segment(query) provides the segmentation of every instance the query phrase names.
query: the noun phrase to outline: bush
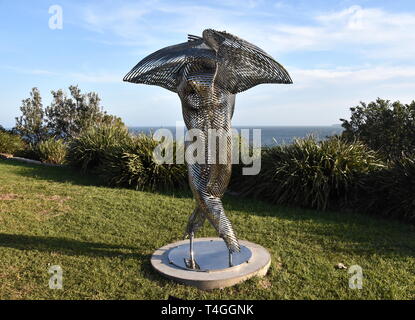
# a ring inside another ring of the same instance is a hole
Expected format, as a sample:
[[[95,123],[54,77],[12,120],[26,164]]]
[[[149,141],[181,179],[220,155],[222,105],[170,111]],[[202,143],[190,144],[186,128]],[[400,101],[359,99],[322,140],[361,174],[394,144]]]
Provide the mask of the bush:
[[[372,214],[398,218],[408,221],[415,222],[415,160],[404,155],[402,158],[391,163],[389,167],[372,173],[367,175],[363,181],[357,194],[357,199],[356,208],[360,211],[367,212]]]
[[[351,116],[350,120],[341,119],[344,130],[342,136],[350,141],[358,140],[362,141],[372,149],[377,151],[387,160],[399,159],[403,153],[415,155],[415,100],[410,104],[403,104],[398,101],[392,103],[388,100],[383,100],[378,98],[377,100],[368,104],[361,102],[359,106],[351,108]]]
[[[48,131],[45,124],[45,113],[43,109],[42,99],[39,90],[35,86],[30,93],[30,98],[24,99],[20,108],[21,112],[21,116],[16,118],[16,125],[13,131],[21,136],[27,143],[35,145],[49,136]]]
[[[375,152],[370,150],[363,144],[359,142],[347,143],[337,136],[318,143],[314,138],[310,137],[303,139],[296,139],[293,144],[270,147],[263,149],[261,171],[257,176],[238,176],[233,184],[234,190],[239,191],[244,195],[265,199],[277,204],[293,205],[324,210],[328,208],[336,208],[346,206],[349,199],[353,197],[357,187],[361,182],[360,176],[384,167]]]
[[[25,149],[25,144],[23,140],[17,135],[8,132],[4,130],[0,130],[0,153],[14,154],[21,150]]]
[[[143,134],[131,138],[131,145],[125,145],[120,155],[118,152],[109,152],[105,155],[103,163],[99,169],[99,174],[109,185],[116,186],[132,187],[138,190],[173,190],[176,188],[181,188],[187,185],[187,170],[185,164],[158,164],[153,161],[153,151],[159,143],[150,136]]]
[[[136,136],[132,136],[125,127],[105,125],[101,125],[90,129],[83,134],[78,138],[74,139],[70,146],[69,158],[72,164],[85,170],[92,170],[100,176],[104,183],[113,186],[117,186],[130,187],[141,190],[169,190],[186,185],[187,181],[187,173],[185,165],[169,164],[158,164],[153,161],[153,150],[159,143],[150,136],[143,134]]]
[[[126,126],[108,125],[93,126],[87,130],[77,138],[70,143],[69,152],[69,159],[71,164],[84,170],[90,170],[95,169],[100,166],[105,158],[113,156],[117,157],[121,155],[126,146],[131,145],[131,137]]]
[[[49,106],[44,110],[48,132],[54,136],[68,141],[73,138],[77,137],[86,130],[97,124],[116,124],[124,126],[120,118],[107,114],[103,109],[100,104],[101,99],[99,98],[98,94],[94,92],[82,93],[78,86],[69,86],[70,97],[62,90],[52,91],[53,100]]]
[[[37,149],[37,145],[31,144],[27,144],[24,149],[19,150],[14,154],[16,157],[20,157],[34,160],[41,161],[38,148]]]
[[[46,163],[53,164],[65,164],[68,151],[67,146],[62,139],[57,140],[51,137],[50,139],[40,142],[37,146],[38,155],[41,161]]]

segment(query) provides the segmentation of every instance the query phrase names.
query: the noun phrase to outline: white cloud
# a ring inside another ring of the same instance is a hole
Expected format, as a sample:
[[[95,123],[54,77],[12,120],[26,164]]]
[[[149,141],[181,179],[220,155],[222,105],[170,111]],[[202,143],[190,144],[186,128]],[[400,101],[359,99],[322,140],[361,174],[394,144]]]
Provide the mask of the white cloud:
[[[402,81],[412,81],[415,85],[415,67],[390,67],[376,66],[378,67],[353,69],[354,68],[343,68],[339,67],[334,69],[304,69],[290,68],[290,73],[291,73],[297,88],[309,87],[321,84],[326,85],[327,83],[336,84],[363,84],[368,85],[390,80],[394,80],[394,83]]]
[[[254,43],[277,58],[282,54],[299,53],[324,50],[333,55],[332,62],[325,64],[324,54],[319,61],[313,60],[304,69],[305,61],[300,66],[293,61],[286,66],[294,81],[293,85],[281,86],[269,85],[259,86],[237,96],[236,124],[324,124],[337,123],[338,119],[349,115],[349,108],[361,101],[371,101],[379,97],[410,102],[415,86],[415,13],[392,13],[379,8],[368,8],[353,6],[337,11],[315,13],[300,21],[286,22],[276,19],[252,19],[263,13],[251,8],[232,8],[234,0],[230,0],[223,6],[211,7],[197,3],[182,5],[163,2],[138,4],[118,5],[110,10],[107,5],[84,8],[82,19],[83,26],[98,33],[95,40],[118,46],[128,46],[138,59],[159,48],[185,40],[187,33],[200,34],[205,27],[224,29]],[[124,105],[126,112],[123,116],[133,125],[149,123],[154,124],[162,115],[164,124],[171,124],[181,117],[179,108],[171,108],[179,104],[177,96],[163,89],[131,87],[126,91],[130,94],[127,101],[115,96],[112,105]],[[83,72],[67,74],[81,82],[101,82],[120,83],[123,74],[108,70],[108,72]],[[359,56],[359,62],[335,61],[338,53]],[[142,113],[134,113],[137,103],[144,106],[150,105],[158,107],[147,111],[144,118]],[[286,7],[284,2],[279,1],[267,14],[272,16],[277,11]],[[321,68],[322,64],[331,66],[335,67]],[[159,110],[170,110],[164,113]],[[256,111],[252,112],[253,105]]]
[[[107,83],[119,83],[122,81],[124,74],[121,72],[77,72],[57,71],[53,71],[41,69],[34,69],[24,68],[12,66],[0,66],[0,69],[10,70],[17,73],[27,75],[54,77],[66,78],[76,82]]]
[[[363,8],[359,6],[353,6],[347,9],[335,12],[318,15],[314,17],[315,25],[298,26],[286,24],[273,26],[274,31],[270,39],[274,44],[275,50],[279,52],[286,52],[304,50],[336,50],[359,51],[371,57],[395,59],[411,57],[415,54],[415,13],[390,13],[381,9],[371,8]]]
[[[263,22],[253,18],[262,16],[271,16],[285,6],[284,2],[275,2],[276,12],[264,12],[260,10],[252,10],[258,4],[254,1],[251,6],[215,7],[199,4],[174,4],[163,2],[151,2],[122,4],[114,8],[89,5],[81,9],[82,23],[88,29],[105,34],[112,34],[119,38],[115,43],[139,47],[154,47],[162,41],[167,41],[164,37],[169,36],[168,40],[172,41],[172,33],[176,34],[178,40],[183,33],[183,42],[187,33],[200,33],[205,27],[213,27],[219,29],[224,29],[252,41],[274,54],[297,51],[318,50],[343,50],[349,52],[358,52],[369,58],[396,59],[402,58],[406,59],[415,55],[415,13],[391,13],[378,8],[363,8],[359,6],[352,6],[343,10],[316,14],[310,17],[309,23],[296,24],[292,23],[271,23],[269,19]],[[161,23],[154,23],[158,18]]]

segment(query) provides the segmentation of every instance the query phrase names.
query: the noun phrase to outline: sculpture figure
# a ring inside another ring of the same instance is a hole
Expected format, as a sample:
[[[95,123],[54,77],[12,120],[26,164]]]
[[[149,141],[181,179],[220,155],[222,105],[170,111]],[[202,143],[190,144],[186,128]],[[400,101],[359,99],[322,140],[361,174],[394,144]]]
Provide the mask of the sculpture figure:
[[[240,245],[230,222],[225,214],[221,199],[227,187],[231,174],[231,152],[232,148],[231,129],[231,121],[233,114],[236,94],[262,83],[276,83],[287,84],[293,83],[287,71],[269,55],[256,46],[229,33],[208,29],[203,31],[203,37],[188,35],[188,42],[167,47],[157,51],[143,59],[124,77],[124,81],[161,86],[178,94],[181,100],[183,117],[187,129],[199,129],[201,133],[198,138],[205,142],[205,162],[188,164],[189,181],[196,203],[196,207],[190,216],[186,229],[186,233],[190,238],[190,252],[189,257],[186,261],[186,266],[191,269],[199,269],[194,257],[193,246],[194,234],[201,228],[206,219],[211,223],[225,243],[229,251],[229,265],[232,266],[232,253],[240,251]],[[207,142],[209,129],[215,129],[221,134],[225,135],[227,150],[226,163],[219,163],[211,160],[212,154]]]

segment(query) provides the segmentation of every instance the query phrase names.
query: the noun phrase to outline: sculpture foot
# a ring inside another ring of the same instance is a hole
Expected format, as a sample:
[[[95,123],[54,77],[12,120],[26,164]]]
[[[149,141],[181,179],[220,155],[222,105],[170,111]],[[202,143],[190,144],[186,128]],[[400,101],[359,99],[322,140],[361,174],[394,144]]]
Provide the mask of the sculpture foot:
[[[190,232],[189,234],[190,248],[190,253],[189,251],[190,258],[188,259],[185,258],[184,261],[187,268],[191,269],[200,270],[200,266],[197,263],[194,257],[193,240],[194,236],[194,232]]]
[[[194,259],[186,259],[185,257],[184,261],[187,268],[195,270],[200,270],[200,267]]]

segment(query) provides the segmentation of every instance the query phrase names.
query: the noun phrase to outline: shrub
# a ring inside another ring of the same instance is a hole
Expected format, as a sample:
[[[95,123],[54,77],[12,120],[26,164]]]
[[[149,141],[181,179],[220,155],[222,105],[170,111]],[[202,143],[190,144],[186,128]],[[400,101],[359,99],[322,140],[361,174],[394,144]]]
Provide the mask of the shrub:
[[[186,165],[170,164],[158,164],[153,161],[153,150],[159,143],[150,136],[143,134],[136,136],[130,135],[126,127],[121,127],[117,125],[102,125],[89,129],[78,138],[74,139],[70,146],[69,158],[72,164],[85,170],[92,170],[100,176],[104,183],[113,186],[117,186],[130,187],[141,190],[166,190],[184,186],[187,182]]]
[[[37,146],[38,154],[41,161],[46,163],[53,164],[65,164],[68,151],[67,146],[62,139],[57,140],[53,138],[48,138],[50,139],[40,142]]]
[[[0,153],[14,154],[21,150],[25,149],[25,144],[23,140],[17,135],[8,132],[4,130],[3,130],[1,131],[0,132]]]
[[[45,113],[43,108],[42,99],[39,90],[35,86],[30,93],[30,98],[24,99],[20,108],[21,112],[21,116],[16,118],[16,125],[13,131],[20,135],[27,143],[32,144],[36,144],[45,139],[49,136],[48,131],[45,125]]]
[[[38,88],[33,88],[29,98],[23,100],[20,109],[22,115],[16,118],[16,125],[13,130],[17,133],[28,143],[36,145],[41,141],[53,136],[58,139],[63,139],[69,141],[97,123],[101,124],[124,125],[120,118],[106,113],[100,104],[101,100],[96,92],[82,93],[78,86],[69,86],[69,96],[62,90],[52,91],[53,98],[50,105],[44,108],[41,95]]]
[[[187,172],[185,164],[176,164],[174,160],[172,164],[157,164],[153,159],[153,151],[159,142],[154,140],[150,135],[141,134],[132,138],[130,145],[124,145],[121,155],[119,152],[109,152],[105,155],[104,160],[99,169],[100,176],[109,184],[115,186],[119,186],[132,187],[139,190],[172,190],[176,188],[181,188],[187,185]]]
[[[344,130],[342,134],[344,138],[352,141],[357,139],[362,141],[372,149],[378,151],[387,160],[399,159],[403,153],[415,155],[415,100],[410,104],[403,104],[398,101],[392,103],[388,100],[378,99],[368,104],[361,102],[360,105],[350,109],[351,113],[350,120],[341,119]]]
[[[122,154],[125,147],[131,143],[131,137],[126,126],[110,125],[105,125],[107,124],[92,127],[87,130],[77,138],[70,143],[69,152],[69,159],[71,164],[84,170],[90,169],[95,169],[100,166],[105,158],[112,156],[118,157]]]
[[[16,157],[20,157],[34,160],[41,161],[38,148],[37,145],[31,144],[27,144],[24,149],[19,150],[14,154]]]
[[[45,113],[48,132],[52,134],[53,136],[67,140],[77,137],[83,132],[89,128],[97,124],[116,124],[124,126],[120,118],[107,114],[103,109],[100,104],[101,99],[99,98],[98,94],[94,92],[82,93],[78,86],[69,86],[70,97],[62,90],[52,91],[53,100],[49,106],[45,109]]]
[[[415,222],[415,159],[404,156],[400,159],[392,162],[389,167],[372,173],[367,175],[363,181],[357,194],[357,198],[356,209],[373,214],[399,218],[408,221]]]
[[[236,178],[239,182],[239,187],[236,187],[236,191],[240,191],[244,195],[265,199],[277,204],[294,205],[324,210],[328,208],[333,208],[345,206],[356,190],[357,186],[361,183],[359,178],[366,173],[379,169],[383,167],[375,152],[370,150],[363,144],[359,142],[348,143],[337,137],[332,137],[319,143],[312,136],[304,139],[296,139],[293,144],[270,147],[263,149],[261,171],[257,176],[240,176]]]

